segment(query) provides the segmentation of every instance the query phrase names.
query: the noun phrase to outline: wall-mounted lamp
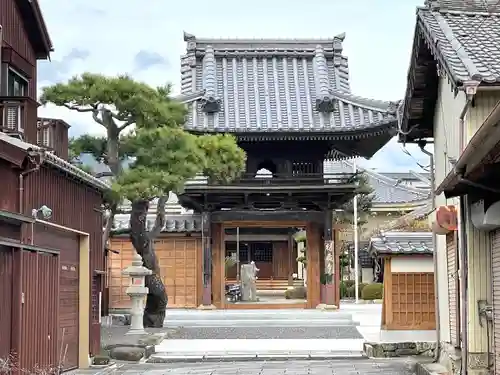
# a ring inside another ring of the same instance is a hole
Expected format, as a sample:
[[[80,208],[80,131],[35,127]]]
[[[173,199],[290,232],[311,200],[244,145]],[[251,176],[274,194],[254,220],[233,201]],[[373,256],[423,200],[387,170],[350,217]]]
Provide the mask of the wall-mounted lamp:
[[[52,209],[51,209],[45,205],[44,205],[37,209],[33,209],[32,212],[32,217],[35,219],[39,218],[41,216],[45,220],[50,219],[52,215]]]

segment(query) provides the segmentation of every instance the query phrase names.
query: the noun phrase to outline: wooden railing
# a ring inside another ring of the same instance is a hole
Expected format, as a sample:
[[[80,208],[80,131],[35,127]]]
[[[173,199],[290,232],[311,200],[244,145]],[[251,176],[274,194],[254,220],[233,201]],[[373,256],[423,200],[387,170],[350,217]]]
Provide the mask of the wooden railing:
[[[20,97],[19,98],[13,97],[0,97],[0,131],[11,134],[24,134],[27,121],[27,115],[28,105],[27,107],[28,98]]]
[[[290,175],[290,174],[263,175],[245,174],[228,184],[210,180],[209,178],[200,175],[186,182],[186,188],[193,187],[213,185],[226,186],[246,186],[250,185],[255,186],[288,186],[293,185],[297,186],[312,185],[348,184],[354,182],[354,174],[350,173],[302,173],[304,174]]]

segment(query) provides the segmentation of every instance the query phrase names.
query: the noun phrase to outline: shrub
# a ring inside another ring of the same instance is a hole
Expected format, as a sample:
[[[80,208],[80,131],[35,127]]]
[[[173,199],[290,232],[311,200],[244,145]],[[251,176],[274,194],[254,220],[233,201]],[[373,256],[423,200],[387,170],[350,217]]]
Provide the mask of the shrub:
[[[296,287],[289,289],[285,291],[284,295],[286,299],[306,299],[307,297],[307,291],[306,287],[302,286],[296,286]]]
[[[346,280],[342,282],[345,283],[345,284],[347,288],[351,287],[355,285],[355,280]]]
[[[352,285],[347,287],[346,291],[345,298],[354,298],[355,296],[355,286],[354,284]],[[360,283],[358,288],[358,297],[361,297],[363,288],[368,284],[362,283]]]
[[[346,298],[348,297],[347,292],[348,294],[348,288],[345,282],[343,281],[341,281],[340,284],[340,297],[341,299]]]
[[[364,287],[361,294],[361,298],[364,300],[373,300],[382,299],[383,293],[383,284],[381,283],[372,283],[374,284],[369,284]]]

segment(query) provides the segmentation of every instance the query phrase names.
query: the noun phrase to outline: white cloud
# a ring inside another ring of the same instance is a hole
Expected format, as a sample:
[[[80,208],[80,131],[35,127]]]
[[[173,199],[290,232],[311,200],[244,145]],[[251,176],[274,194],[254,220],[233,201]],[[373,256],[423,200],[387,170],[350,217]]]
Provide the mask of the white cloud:
[[[180,78],[179,56],[185,52],[185,44],[182,39],[183,30],[200,36],[215,37],[263,38],[268,37],[292,38],[309,37],[329,37],[346,32],[345,53],[349,56],[351,87],[355,94],[377,99],[394,100],[403,98],[415,23],[415,7],[422,4],[422,0],[384,0],[383,5],[372,0],[360,0],[349,2],[310,0],[306,3],[301,0],[255,0],[237,5],[233,0],[215,0],[210,3],[200,0],[191,0],[188,4],[184,2],[168,2],[164,0],[105,0],[73,0],[69,1],[51,0],[41,0],[41,5],[55,48],[52,59],[61,62],[72,50],[89,51],[89,56],[84,59],[75,59],[66,65],[59,78],[65,79],[85,71],[97,72],[112,75],[120,73],[133,73],[135,78],[154,85],[172,82],[176,88]],[[366,164],[380,170],[418,168],[414,160],[402,152],[399,145],[391,142]],[[89,114],[79,114],[64,109],[49,106],[40,109],[40,115],[60,117],[72,125],[72,136],[83,132],[102,133],[102,129],[90,119]],[[134,71],[134,56],[141,51],[149,51],[165,58],[168,64],[158,64],[140,72]],[[42,87],[53,82],[41,81],[38,86]],[[418,149],[412,150],[412,155],[422,155]]]

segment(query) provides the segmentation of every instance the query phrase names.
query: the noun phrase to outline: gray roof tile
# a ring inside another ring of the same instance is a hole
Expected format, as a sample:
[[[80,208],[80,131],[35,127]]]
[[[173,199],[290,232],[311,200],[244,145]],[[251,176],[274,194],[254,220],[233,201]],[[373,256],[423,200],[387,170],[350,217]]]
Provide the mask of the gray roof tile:
[[[203,94],[202,100],[192,101],[186,100],[189,109],[188,114],[187,129],[198,131],[229,132],[340,132],[365,129],[387,124],[396,124],[396,114],[398,103],[367,99],[352,95],[350,91],[347,58],[342,54],[344,34],[330,39],[304,40],[281,40],[199,39],[189,34],[184,36],[187,43],[187,52],[181,59],[181,94],[185,97],[199,93]],[[326,108],[324,113],[317,109]],[[322,106],[318,102],[329,104]]]
[[[166,223],[161,232],[201,232],[201,219],[200,215],[188,214],[180,214],[178,215],[167,215],[166,219]],[[115,233],[125,232],[129,230],[130,226],[130,217],[127,213],[123,215],[116,215],[112,231]],[[153,228],[155,221],[155,215],[152,214],[147,216],[147,225],[146,223],[147,230],[151,230]]]
[[[420,27],[429,47],[437,59],[451,77],[457,83],[472,80],[488,83],[500,83],[500,6],[497,0],[472,0],[466,1],[446,0],[428,2],[427,7],[418,9],[417,14],[417,28]]]
[[[363,171],[367,177],[368,183],[374,190],[373,195],[374,193],[373,203],[399,203],[420,201],[424,201],[429,197],[430,191],[424,189],[398,184],[398,180],[370,170],[358,167],[358,171]],[[353,165],[351,161],[344,160],[340,161],[325,161],[324,173],[352,173],[353,169]]]
[[[368,250],[370,254],[402,254],[400,255],[409,254],[433,254],[432,233],[430,232],[384,232],[377,236],[371,238]]]

